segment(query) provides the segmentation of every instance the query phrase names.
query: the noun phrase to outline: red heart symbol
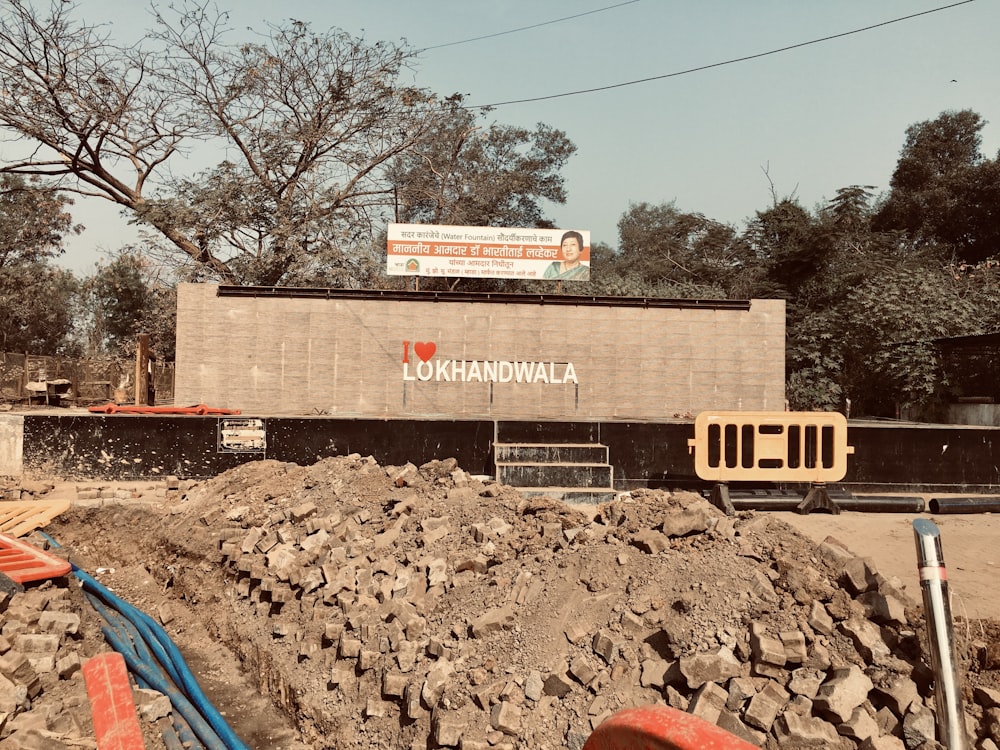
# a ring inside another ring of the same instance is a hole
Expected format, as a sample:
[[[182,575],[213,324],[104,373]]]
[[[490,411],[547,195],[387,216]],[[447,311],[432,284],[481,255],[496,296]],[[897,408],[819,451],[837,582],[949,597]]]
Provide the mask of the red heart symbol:
[[[414,342],[414,351],[421,361],[427,362],[436,353],[436,344],[433,342]]]

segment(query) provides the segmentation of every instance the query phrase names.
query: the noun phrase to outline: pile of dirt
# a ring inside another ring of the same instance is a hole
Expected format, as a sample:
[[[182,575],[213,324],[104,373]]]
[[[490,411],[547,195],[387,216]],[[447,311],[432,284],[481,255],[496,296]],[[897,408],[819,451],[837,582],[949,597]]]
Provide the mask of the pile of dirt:
[[[601,506],[583,507],[521,496],[515,489],[471,477],[451,460],[395,467],[356,455],[325,459],[307,468],[268,460],[252,462],[153,503],[74,507],[49,528],[80,567],[93,571],[120,596],[162,620],[235,730],[254,748],[579,748],[595,726],[619,709],[661,702],[691,711],[762,747],[934,747],[933,692],[920,608],[898,580],[888,580],[834,539],[818,545],[765,514],[746,512],[730,519],[693,492],[638,491]],[[959,641],[965,704],[971,732],[977,741],[1000,743],[1000,626],[976,622]],[[283,726],[273,721],[258,693],[289,717]],[[251,682],[239,681],[237,659]]]

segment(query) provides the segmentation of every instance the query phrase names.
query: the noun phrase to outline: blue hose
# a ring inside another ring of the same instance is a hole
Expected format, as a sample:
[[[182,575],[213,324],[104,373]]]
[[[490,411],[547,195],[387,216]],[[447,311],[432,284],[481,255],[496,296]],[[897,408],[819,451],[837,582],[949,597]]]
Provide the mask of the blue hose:
[[[140,680],[167,695],[172,705],[188,726],[186,731],[195,733],[210,750],[249,750],[203,693],[180,652],[160,625],[147,615],[118,597],[71,561],[74,574],[81,582],[89,600],[95,607],[107,624],[102,630],[112,647],[122,653],[131,672]],[[52,546],[61,547],[57,541],[43,532],[39,532]]]
[[[128,648],[129,652],[141,660],[144,658],[139,655],[140,645],[148,653],[141,641],[134,640],[130,641],[122,629],[120,619],[117,614],[108,611],[98,599],[89,593],[84,595],[106,623],[102,630],[107,641],[114,639],[121,644],[122,649]],[[204,750],[204,746],[199,742],[178,712],[172,710],[173,726],[161,728],[161,735],[168,750],[185,750],[184,746],[187,745],[187,750]],[[143,676],[132,672],[133,677],[140,688],[155,689]],[[110,637],[106,629],[111,631]],[[125,651],[120,650],[124,657]],[[125,659],[128,667],[129,660]]]
[[[182,715],[208,750],[227,750],[227,746],[219,737],[182,693],[152,666],[139,660],[128,643],[120,637],[120,632],[111,627],[106,626],[101,629],[110,645],[123,655],[130,671],[142,678],[160,692],[168,696],[174,709]]]

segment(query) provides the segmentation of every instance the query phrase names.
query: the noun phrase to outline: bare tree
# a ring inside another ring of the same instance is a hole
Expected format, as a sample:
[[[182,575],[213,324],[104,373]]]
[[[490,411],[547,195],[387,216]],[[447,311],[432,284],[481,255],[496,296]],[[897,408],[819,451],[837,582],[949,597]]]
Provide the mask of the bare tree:
[[[391,204],[391,190],[383,172],[388,163],[418,140],[430,121],[435,106],[428,92],[397,83],[411,53],[403,47],[384,43],[369,44],[337,30],[318,34],[299,21],[271,27],[248,42],[232,42],[226,15],[194,3],[155,16],[155,28],[136,46],[123,46],[112,41],[104,29],[73,20],[75,5],[55,1],[44,14],[25,0],[6,0],[6,11],[0,19],[0,124],[21,141],[28,156],[0,165],[0,172],[38,176],[60,190],[105,198],[131,211],[137,220],[157,230],[203,276],[229,283],[276,284],[319,264],[347,264],[353,243],[373,234],[372,225]],[[192,156],[207,153],[225,155],[216,166],[191,173]]]

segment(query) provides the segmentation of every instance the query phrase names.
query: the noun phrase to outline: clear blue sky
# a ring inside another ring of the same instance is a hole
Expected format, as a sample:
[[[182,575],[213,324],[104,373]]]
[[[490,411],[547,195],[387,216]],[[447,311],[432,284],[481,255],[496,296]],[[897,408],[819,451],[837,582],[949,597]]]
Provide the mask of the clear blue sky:
[[[597,92],[500,106],[490,116],[497,121],[532,127],[540,121],[565,131],[579,149],[564,171],[569,201],[548,211],[558,226],[591,230],[593,240],[617,246],[617,222],[632,202],[668,203],[738,227],[772,201],[766,168],[779,198],[794,194],[809,209],[832,197],[838,188],[859,183],[886,189],[908,126],[952,109],[971,109],[984,117],[983,150],[992,159],[1000,147],[1000,2],[978,0],[866,31],[745,61],[680,75],[673,74],[836,35],[948,5],[947,0],[646,0],[495,0],[486,3],[467,0],[338,0],[273,2],[220,0],[220,7],[230,9],[236,30],[289,17],[323,28],[335,26],[370,40],[405,41],[419,49],[490,35],[483,39],[423,51],[412,82],[441,94],[464,93],[469,104],[487,104],[542,97],[657,77],[662,78]],[[88,229],[72,242],[63,265],[88,272],[101,252],[135,236],[113,207],[78,200],[76,216]],[[113,37],[135,41],[150,24],[148,6],[112,0],[80,0],[76,12],[89,20],[108,19]]]

